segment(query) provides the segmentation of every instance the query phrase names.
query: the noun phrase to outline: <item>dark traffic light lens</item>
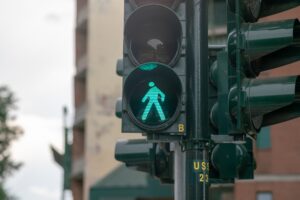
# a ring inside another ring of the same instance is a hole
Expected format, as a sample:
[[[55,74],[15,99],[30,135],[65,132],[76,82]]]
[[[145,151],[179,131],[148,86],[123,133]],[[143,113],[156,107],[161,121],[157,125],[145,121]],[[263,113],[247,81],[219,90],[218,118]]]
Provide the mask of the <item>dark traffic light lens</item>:
[[[181,83],[178,77],[172,69],[164,65],[156,63],[147,63],[140,66],[130,74],[125,83],[124,90],[124,98],[129,111],[129,115],[134,122],[143,129],[152,130],[158,130],[166,128],[176,119],[180,111],[182,87],[181,88]]]
[[[139,37],[132,41],[130,47],[134,56],[139,63],[144,63],[153,61],[167,64],[170,63],[176,54],[178,48],[178,44],[176,40],[173,36],[172,30],[168,29],[164,23],[153,23],[151,24],[146,24],[142,25],[141,29],[144,33]]]
[[[181,36],[182,34],[180,21],[174,12],[168,8],[163,6],[157,5],[148,5],[139,8],[130,16],[126,23],[125,30],[126,40],[130,50],[129,55],[131,59],[135,65],[139,65],[148,62],[158,62],[170,65],[173,65],[176,61],[178,57],[181,45]]]
[[[257,21],[257,20],[259,17],[261,9],[262,1],[263,0],[244,0],[245,2],[246,16],[245,16],[247,21],[253,22]]]
[[[268,4],[272,4],[272,3],[265,1],[267,2],[263,2],[263,0],[241,0],[241,6],[244,20],[247,22],[256,22],[262,13],[262,6]],[[228,2],[230,7],[234,12],[236,11],[235,6],[235,0],[229,0]]]

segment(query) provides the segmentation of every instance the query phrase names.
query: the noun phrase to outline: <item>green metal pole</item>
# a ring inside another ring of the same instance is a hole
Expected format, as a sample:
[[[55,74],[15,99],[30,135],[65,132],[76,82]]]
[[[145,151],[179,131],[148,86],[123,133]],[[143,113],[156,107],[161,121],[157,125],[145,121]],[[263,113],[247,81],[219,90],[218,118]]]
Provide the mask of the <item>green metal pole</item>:
[[[63,110],[63,121],[64,137],[64,146],[65,150],[64,159],[64,169],[63,184],[62,195],[61,199],[64,200],[65,198],[65,191],[66,179],[65,181],[66,175],[65,177],[66,170],[65,172],[66,168],[67,162],[66,158],[68,149],[68,133],[67,122],[67,118],[68,112],[67,107],[64,107]]]
[[[185,152],[182,151],[182,149],[181,145],[177,142],[172,144],[174,145],[174,194],[175,200],[184,200],[185,198],[185,180]]]
[[[241,69],[241,31],[240,8],[240,0],[235,0],[236,11],[235,13],[236,27],[237,39],[237,43],[236,50],[237,48],[236,55],[236,65],[237,83],[237,91],[239,91],[238,94],[238,104],[237,109],[238,107],[237,114],[237,129],[241,130],[242,128],[243,121],[242,120],[241,102],[242,96],[241,91],[242,85],[241,81],[242,79],[241,74],[242,76]]]
[[[185,200],[209,200],[209,188],[210,184],[209,175],[209,156],[208,156],[210,136],[208,131],[209,125],[208,98],[208,28],[208,0],[191,0],[192,4],[188,6],[189,17],[188,24],[189,34],[188,54],[190,55],[188,58],[189,62],[188,74],[189,84],[187,90],[188,98],[188,102],[187,106],[188,110],[187,129],[188,133],[188,137],[184,147],[185,153]]]

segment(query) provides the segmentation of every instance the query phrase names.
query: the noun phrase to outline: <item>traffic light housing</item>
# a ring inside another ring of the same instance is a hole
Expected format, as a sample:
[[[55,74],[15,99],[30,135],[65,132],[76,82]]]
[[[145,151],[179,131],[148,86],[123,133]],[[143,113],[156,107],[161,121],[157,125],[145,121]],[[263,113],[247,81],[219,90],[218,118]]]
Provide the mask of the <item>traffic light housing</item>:
[[[170,141],[175,138],[178,139],[185,135],[186,118],[185,114],[186,110],[186,60],[185,56],[186,32],[186,17],[185,2],[180,0],[169,0],[165,1],[151,0],[125,0],[125,15],[123,59],[118,62],[117,69],[117,74],[123,76],[123,92],[122,99],[117,104],[117,115],[122,118],[122,132],[131,133],[140,133],[147,134],[149,139],[153,138],[168,137]]]
[[[239,180],[248,179],[254,179],[254,171],[256,168],[256,164],[254,159],[253,150],[253,139],[247,138],[243,144],[231,143],[226,143],[214,144],[212,148],[211,155],[211,165],[210,176],[212,180],[212,183],[233,183],[235,179],[241,179]]]
[[[210,177],[217,182],[228,181],[236,179],[252,179],[256,166],[253,154],[253,142],[262,127],[280,123],[300,116],[300,105],[299,101],[300,87],[300,79],[298,75],[281,77],[257,78],[261,72],[283,66],[300,60],[300,24],[298,19],[293,19],[277,21],[263,21],[257,22],[260,18],[286,10],[300,5],[300,1],[292,0],[288,1],[254,0],[227,0],[227,44],[210,50],[210,82],[209,86],[210,118],[213,144],[210,153],[212,167]]]
[[[285,11],[295,7],[299,6],[299,1],[297,0],[283,0],[285,1],[279,0],[241,0],[239,6],[238,6],[242,14],[242,18],[247,22],[255,22],[259,20],[259,18],[265,17],[271,15]],[[231,11],[236,12],[237,12],[235,0],[227,0],[228,4]]]
[[[137,140],[126,140],[117,142],[115,150],[115,156],[116,160],[120,161],[126,164],[126,166],[134,169],[139,171],[146,172],[160,179],[162,183],[174,183],[173,172],[173,160],[174,158],[173,153],[171,153],[169,144],[147,142],[146,140],[142,139]]]

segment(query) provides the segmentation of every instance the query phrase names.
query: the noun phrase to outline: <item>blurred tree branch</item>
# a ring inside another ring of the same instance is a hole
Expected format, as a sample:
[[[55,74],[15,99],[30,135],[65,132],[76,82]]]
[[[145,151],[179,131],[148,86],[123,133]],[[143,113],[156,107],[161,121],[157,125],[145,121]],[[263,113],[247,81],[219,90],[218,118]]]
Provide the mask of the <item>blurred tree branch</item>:
[[[13,199],[9,198],[3,187],[3,185],[7,177],[11,175],[12,173],[20,168],[22,164],[12,160],[9,150],[11,143],[19,137],[23,132],[23,131],[19,126],[15,125],[15,121],[16,117],[13,115],[13,111],[16,110],[16,101],[14,94],[8,88],[4,86],[0,86],[0,198],[4,196],[4,199]]]

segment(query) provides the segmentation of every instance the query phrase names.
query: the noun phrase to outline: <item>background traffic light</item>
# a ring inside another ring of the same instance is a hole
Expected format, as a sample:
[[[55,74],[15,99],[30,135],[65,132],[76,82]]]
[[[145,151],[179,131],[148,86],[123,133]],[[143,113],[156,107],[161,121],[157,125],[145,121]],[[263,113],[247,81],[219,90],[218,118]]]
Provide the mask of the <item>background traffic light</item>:
[[[300,28],[298,19],[294,19],[268,22],[264,21],[257,22],[260,18],[286,10],[300,5],[300,1],[272,1],[266,0],[258,1],[242,0],[244,1],[227,0],[227,41],[226,48],[220,46],[217,48],[210,49],[210,75],[209,96],[210,106],[213,144],[210,152],[212,165],[211,178],[219,181],[239,179],[249,179],[253,178],[255,167],[255,163],[253,155],[253,140],[262,127],[271,125],[289,120],[300,116],[299,96],[300,88],[299,76],[257,78],[261,72],[283,66],[300,60],[299,42],[300,32]]]
[[[139,171],[146,172],[160,179],[164,183],[174,183],[173,172],[173,164],[174,156],[170,149],[170,145],[165,143],[166,144],[160,143],[161,144],[156,143],[152,143],[142,139],[137,140],[129,140],[119,141],[116,146],[115,152],[115,156],[116,160],[120,161],[126,164],[126,166],[134,169]]]
[[[264,78],[256,78],[262,71],[269,70],[278,67],[300,60],[299,51],[299,21],[296,19],[268,22],[261,22],[251,23],[263,16],[269,15],[300,5],[300,1],[276,1],[271,3],[268,1],[255,1],[255,4],[247,4],[248,1],[240,1],[228,0],[228,39],[227,50],[219,53],[218,58],[211,71],[213,82],[217,84],[218,96],[218,101],[212,110],[211,114],[212,122],[218,130],[219,134],[243,135],[247,133],[252,135],[258,132],[262,126],[270,125],[288,120],[299,116],[299,76]],[[296,112],[291,109],[298,109]]]
[[[186,13],[185,2],[180,0],[156,1],[158,0],[125,0],[125,7],[124,45],[123,54],[123,59],[118,62],[117,69],[117,73],[123,77],[123,94],[122,99],[117,104],[117,115],[122,118],[122,132],[145,133],[149,139],[155,140],[163,138],[167,138],[167,140],[180,138],[185,135],[186,127],[186,119],[185,115],[186,109],[186,53],[185,49],[186,41]]]
[[[247,138],[244,144],[226,143],[214,144],[210,153],[211,155],[211,164],[210,177],[212,183],[234,183],[235,179],[254,179],[254,171],[256,168],[256,163],[254,159],[253,150],[253,139]]]

